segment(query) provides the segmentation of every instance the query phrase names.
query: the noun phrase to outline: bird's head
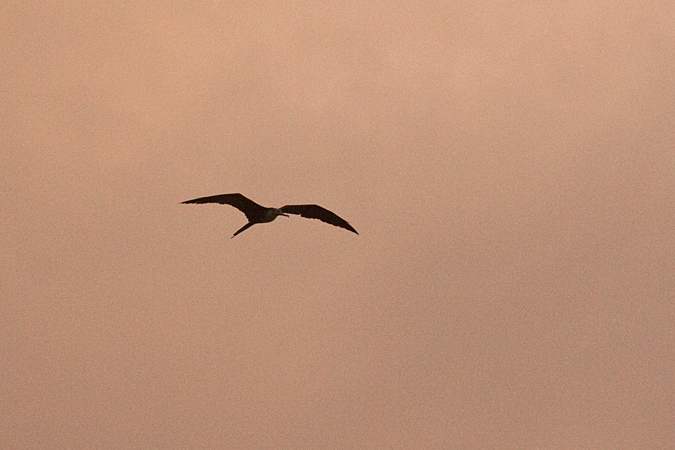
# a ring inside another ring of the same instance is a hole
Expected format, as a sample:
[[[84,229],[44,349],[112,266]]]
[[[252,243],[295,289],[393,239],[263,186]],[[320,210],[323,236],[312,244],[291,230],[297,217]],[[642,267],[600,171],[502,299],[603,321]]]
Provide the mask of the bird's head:
[[[281,209],[275,208],[275,211],[276,215],[280,216],[289,217],[289,215],[284,213],[283,213]]]

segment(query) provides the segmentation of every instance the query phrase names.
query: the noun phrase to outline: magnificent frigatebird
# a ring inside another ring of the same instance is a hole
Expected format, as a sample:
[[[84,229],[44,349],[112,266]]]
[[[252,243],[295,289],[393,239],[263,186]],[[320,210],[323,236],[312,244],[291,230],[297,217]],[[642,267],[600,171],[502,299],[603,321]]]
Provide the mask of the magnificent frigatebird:
[[[349,223],[332,212],[320,206],[312,204],[308,205],[287,205],[280,208],[266,208],[256,203],[239,193],[223,194],[198,198],[182,202],[184,204],[193,204],[214,203],[231,205],[243,212],[248,219],[248,223],[234,233],[232,238],[257,223],[265,223],[273,221],[278,216],[283,216],[288,217],[288,214],[292,214],[299,215],[306,218],[318,219],[326,223],[346,229],[357,234],[358,233]]]

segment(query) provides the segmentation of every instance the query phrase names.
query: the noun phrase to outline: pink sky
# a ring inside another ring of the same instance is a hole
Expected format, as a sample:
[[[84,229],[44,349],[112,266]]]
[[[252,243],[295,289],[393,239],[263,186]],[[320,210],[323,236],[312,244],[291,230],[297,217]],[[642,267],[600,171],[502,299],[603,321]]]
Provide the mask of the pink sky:
[[[0,176],[0,448],[15,449],[608,449],[673,449],[675,434],[675,7],[669,2],[642,1],[268,2],[252,3],[168,1],[140,2],[12,2],[1,7]],[[247,219],[232,206],[179,204],[190,198],[237,191],[266,206],[317,202],[348,220],[361,235],[299,217],[282,218],[229,238]]]

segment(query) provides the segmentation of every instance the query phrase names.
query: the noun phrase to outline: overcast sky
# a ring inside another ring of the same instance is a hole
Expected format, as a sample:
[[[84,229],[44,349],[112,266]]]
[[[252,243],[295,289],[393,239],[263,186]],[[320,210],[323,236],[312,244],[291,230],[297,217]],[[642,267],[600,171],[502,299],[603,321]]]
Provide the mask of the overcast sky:
[[[10,1],[0,11],[0,448],[17,449],[595,449],[672,449],[675,436],[675,6],[669,1],[347,1],[222,2],[191,0],[132,2]],[[230,240],[247,219],[229,205],[180,205],[190,198],[237,191],[266,206],[317,202],[349,221],[360,234],[294,216],[254,227]]]

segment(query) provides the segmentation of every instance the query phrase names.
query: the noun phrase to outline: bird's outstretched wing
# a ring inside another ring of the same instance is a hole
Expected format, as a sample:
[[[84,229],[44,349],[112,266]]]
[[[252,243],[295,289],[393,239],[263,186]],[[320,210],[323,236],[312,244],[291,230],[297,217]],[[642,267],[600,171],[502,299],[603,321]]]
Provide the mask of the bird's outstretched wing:
[[[346,221],[332,212],[318,205],[286,205],[279,209],[285,213],[299,215],[306,218],[318,219],[326,223],[346,229],[357,234],[359,233]]]
[[[249,221],[255,221],[264,214],[267,209],[238,193],[231,194],[222,194],[198,198],[182,202],[184,204],[193,204],[214,203],[231,205],[244,213]]]

